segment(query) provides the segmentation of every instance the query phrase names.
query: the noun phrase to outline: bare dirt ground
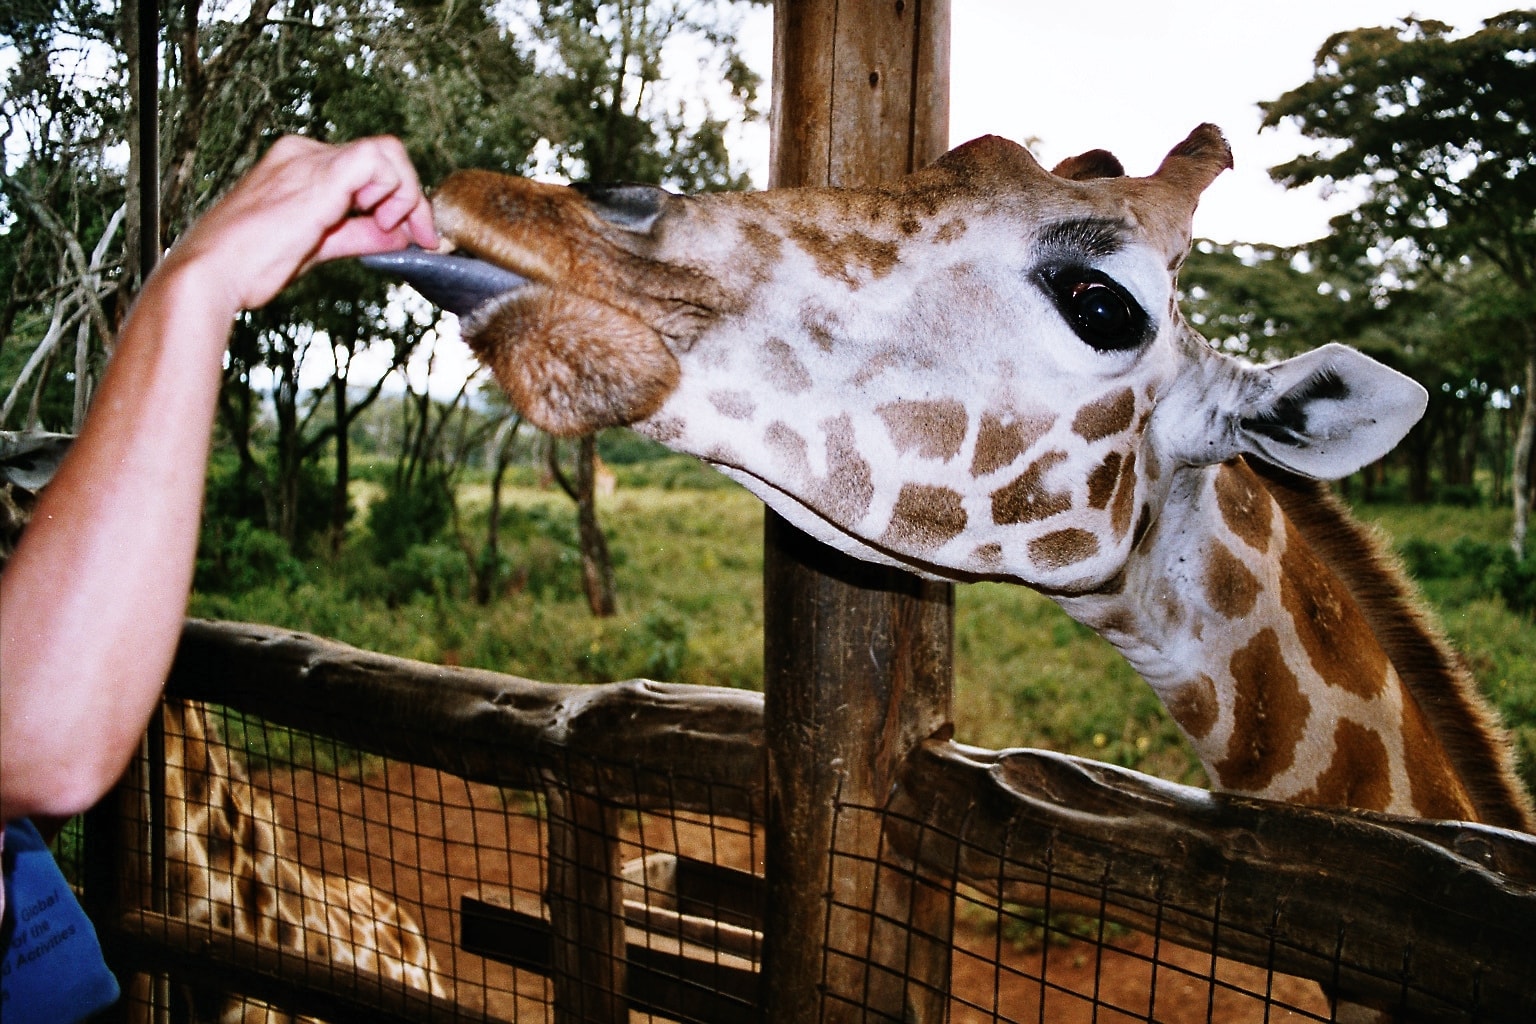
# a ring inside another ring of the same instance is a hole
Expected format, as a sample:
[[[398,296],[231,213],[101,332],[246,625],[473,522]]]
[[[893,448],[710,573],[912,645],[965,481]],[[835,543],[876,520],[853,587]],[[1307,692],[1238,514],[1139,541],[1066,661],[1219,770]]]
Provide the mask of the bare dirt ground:
[[[510,1021],[549,1020],[550,986],[542,976],[491,962],[457,948],[460,898],[476,894],[538,914],[544,882],[540,854],[546,838],[533,799],[399,762],[382,772],[357,781],[295,770],[264,773],[254,781],[272,786],[278,815],[293,834],[302,860],[320,870],[365,880],[391,894],[421,921],[444,979],[464,1010]],[[951,1018],[956,1024],[1025,1021],[1047,1024],[1105,1024],[1151,1020],[1168,1023],[1327,1020],[1328,1007],[1314,984],[1225,961],[1135,934],[1115,938],[1107,950],[1086,942],[1018,947],[999,938],[996,928],[968,921],[960,916],[953,962]],[[630,815],[626,856],[665,850],[760,872],[761,842],[744,830]]]

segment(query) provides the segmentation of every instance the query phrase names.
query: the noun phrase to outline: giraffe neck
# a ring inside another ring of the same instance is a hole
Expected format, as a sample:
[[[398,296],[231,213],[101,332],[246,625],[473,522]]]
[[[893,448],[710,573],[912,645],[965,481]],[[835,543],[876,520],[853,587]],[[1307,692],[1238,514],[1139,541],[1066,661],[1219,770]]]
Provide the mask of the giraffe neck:
[[[1368,537],[1321,487],[1275,476],[1238,462],[1173,472],[1163,513],[1143,537],[1117,584],[1095,595],[1058,599],[1068,613],[1092,626],[1120,649],[1158,694],[1192,744],[1216,789],[1297,803],[1353,807],[1435,818],[1475,820],[1530,830],[1530,805],[1514,782],[1509,755],[1487,739],[1487,711],[1467,674],[1413,607],[1402,578],[1376,555]]]

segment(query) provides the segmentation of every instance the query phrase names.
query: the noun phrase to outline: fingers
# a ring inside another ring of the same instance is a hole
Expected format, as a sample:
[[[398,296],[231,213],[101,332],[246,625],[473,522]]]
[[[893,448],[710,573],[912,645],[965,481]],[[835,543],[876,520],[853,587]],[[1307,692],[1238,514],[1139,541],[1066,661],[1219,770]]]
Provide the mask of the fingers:
[[[191,226],[166,259],[181,270],[198,275],[208,292],[226,301],[232,310],[252,309],[265,304],[292,279],[322,261],[400,249],[413,242],[432,249],[439,245],[429,203],[402,143],[390,137],[368,138],[337,146],[292,136],[279,139],[235,187]]]
[[[438,243],[430,206],[403,145],[393,138],[379,137],[349,143],[336,151],[339,178],[350,190],[350,212],[371,219],[377,232],[355,229],[341,232],[342,224],[332,225],[336,232],[324,249],[336,251],[336,255],[359,255],[366,251],[380,251],[372,248],[348,253],[337,239],[356,239],[365,245],[386,245],[397,249],[411,241],[433,249]]]

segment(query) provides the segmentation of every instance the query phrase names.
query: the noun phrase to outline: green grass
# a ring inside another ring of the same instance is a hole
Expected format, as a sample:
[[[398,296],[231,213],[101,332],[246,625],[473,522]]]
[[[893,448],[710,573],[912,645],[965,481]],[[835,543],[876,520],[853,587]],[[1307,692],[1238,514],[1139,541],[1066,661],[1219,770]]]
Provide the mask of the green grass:
[[[626,485],[599,506],[616,564],[620,613],[609,621],[591,618],[580,590],[571,503],[562,495],[526,484],[508,490],[504,544],[510,570],[503,590],[488,607],[474,604],[453,574],[465,558],[449,545],[421,554],[415,573],[448,582],[394,601],[378,596],[380,573],[360,536],[336,562],[307,563],[303,582],[261,586],[237,595],[196,594],[193,615],[264,622],[323,634],[368,649],[429,661],[487,668],[551,682],[598,682],[637,676],[756,689],[762,680],[762,510],[756,499],[734,485],[697,489],[689,470],[652,472],[645,487]],[[980,583],[957,589],[954,714],[958,740],[987,747],[1036,746],[1081,754],[1184,782],[1201,783],[1203,773],[1155,696],[1108,644],[1061,613],[1050,601],[1021,587]],[[1471,581],[1429,580],[1428,597],[1517,737],[1528,782],[1536,775],[1536,628]],[[1400,544],[1413,538],[1450,546],[1458,537],[1501,544],[1509,525],[1504,510],[1372,506],[1362,512]],[[474,538],[483,528],[488,489],[470,485],[461,492],[460,526]]]

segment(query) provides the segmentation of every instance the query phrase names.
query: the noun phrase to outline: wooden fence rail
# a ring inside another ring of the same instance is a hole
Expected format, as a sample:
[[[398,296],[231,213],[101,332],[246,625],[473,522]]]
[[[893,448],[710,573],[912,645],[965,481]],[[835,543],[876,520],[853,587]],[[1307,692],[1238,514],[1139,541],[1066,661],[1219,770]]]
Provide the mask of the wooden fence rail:
[[[887,866],[947,893],[962,885],[1008,902],[1088,909],[1230,959],[1313,979],[1353,1001],[1406,1007],[1409,1019],[1525,1022],[1536,1018],[1536,838],[1480,826],[1404,821],[1377,815],[1339,814],[1216,795],[1088,761],[1040,751],[984,751],[935,738],[905,761],[885,806],[866,809],[882,819]],[[168,689],[173,696],[213,702],[381,754],[499,786],[562,794],[551,809],[550,842],[564,867],[549,870],[549,958],[556,972],[557,1019],[625,1020],[626,913],[613,816],[623,810],[684,811],[763,821],[762,698],[751,692],[634,681],[587,687],[545,684],[485,671],[439,667],[365,652],[332,641],[261,626],[191,621],[186,628]],[[838,938],[811,931],[792,940],[819,943]],[[871,904],[867,923],[892,914]],[[597,963],[608,973],[598,984],[590,976]]]

